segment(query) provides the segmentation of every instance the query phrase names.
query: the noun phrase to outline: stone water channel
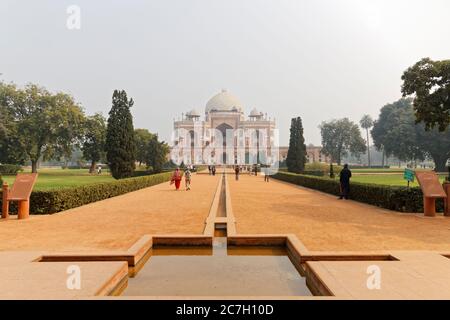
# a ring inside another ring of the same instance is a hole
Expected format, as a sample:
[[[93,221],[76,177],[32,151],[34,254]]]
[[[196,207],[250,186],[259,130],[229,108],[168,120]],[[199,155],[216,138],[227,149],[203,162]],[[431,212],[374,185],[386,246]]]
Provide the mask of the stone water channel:
[[[284,247],[255,247],[227,246],[227,223],[221,223],[215,224],[215,229],[212,247],[158,247],[151,249],[151,256],[139,272],[134,277],[129,279],[127,287],[122,295],[127,296],[312,296],[306,285],[305,280],[298,272],[290,260]],[[226,174],[224,173],[222,179],[216,217],[225,219],[227,215],[226,200]]]

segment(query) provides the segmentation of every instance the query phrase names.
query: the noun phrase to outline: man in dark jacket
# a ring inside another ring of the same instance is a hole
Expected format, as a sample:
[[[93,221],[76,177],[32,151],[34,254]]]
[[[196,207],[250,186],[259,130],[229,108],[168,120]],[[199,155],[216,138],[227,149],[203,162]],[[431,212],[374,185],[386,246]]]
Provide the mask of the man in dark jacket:
[[[342,198],[348,199],[350,190],[350,179],[352,176],[352,174],[347,164],[345,164],[343,169],[340,174],[340,188],[341,194],[339,199],[344,199]]]
[[[235,180],[237,181],[239,180],[240,168],[239,166],[235,166]]]

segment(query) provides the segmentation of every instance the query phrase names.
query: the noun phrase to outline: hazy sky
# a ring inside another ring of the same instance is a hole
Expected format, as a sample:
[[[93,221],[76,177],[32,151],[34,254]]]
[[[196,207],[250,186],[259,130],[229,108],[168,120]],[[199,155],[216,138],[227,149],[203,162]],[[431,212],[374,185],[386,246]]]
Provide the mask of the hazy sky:
[[[166,139],[170,136],[173,118],[194,107],[202,111],[208,99],[224,87],[239,97],[248,112],[255,107],[278,119],[282,145],[288,142],[290,118],[299,115],[303,118],[307,143],[320,144],[319,124],[323,120],[346,117],[358,121],[365,112],[376,117],[381,106],[400,98],[401,75],[406,68],[422,58],[450,59],[450,0],[159,0],[70,0],[0,0],[0,67],[1,79],[23,85],[29,82],[37,83],[51,90],[71,93],[89,113],[102,112],[106,115],[111,106],[111,96],[114,89],[125,89],[134,100],[135,127],[147,128]],[[81,10],[81,30],[69,30],[66,26],[68,5],[78,5]]]

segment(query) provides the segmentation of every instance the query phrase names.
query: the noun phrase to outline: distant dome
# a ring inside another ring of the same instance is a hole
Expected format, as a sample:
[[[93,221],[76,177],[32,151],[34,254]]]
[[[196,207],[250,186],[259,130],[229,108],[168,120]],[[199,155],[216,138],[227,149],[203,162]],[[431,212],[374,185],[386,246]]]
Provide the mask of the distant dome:
[[[242,112],[242,105],[240,101],[226,90],[222,90],[222,91],[211,98],[206,105],[205,112],[208,113],[212,111],[231,111]]]
[[[187,113],[187,116],[192,117],[199,117],[201,116],[199,112],[195,109],[193,109]]]
[[[250,113],[250,117],[258,117],[262,115],[261,111],[260,113],[255,107]]]

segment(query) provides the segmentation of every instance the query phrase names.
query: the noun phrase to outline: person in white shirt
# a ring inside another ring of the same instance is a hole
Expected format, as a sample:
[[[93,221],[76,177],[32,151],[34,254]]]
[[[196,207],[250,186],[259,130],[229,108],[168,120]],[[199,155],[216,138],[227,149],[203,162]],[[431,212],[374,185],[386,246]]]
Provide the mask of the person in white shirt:
[[[186,191],[189,191],[190,190],[191,178],[191,171],[188,169],[187,169],[184,174],[185,178]]]

